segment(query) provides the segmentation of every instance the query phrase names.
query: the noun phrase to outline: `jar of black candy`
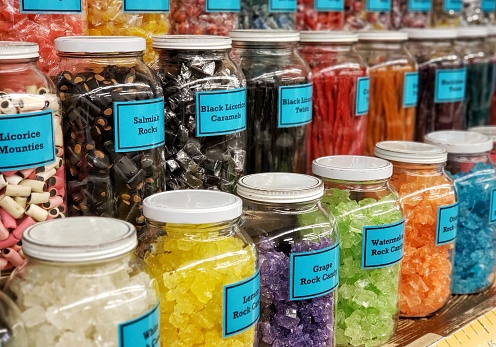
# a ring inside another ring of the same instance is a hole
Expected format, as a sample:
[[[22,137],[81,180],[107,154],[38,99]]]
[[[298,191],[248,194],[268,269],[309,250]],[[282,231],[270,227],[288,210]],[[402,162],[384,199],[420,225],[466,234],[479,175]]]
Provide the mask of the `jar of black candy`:
[[[306,162],[308,125],[312,118],[312,85],[310,81],[310,69],[298,52],[299,33],[295,31],[271,30],[239,30],[228,33],[233,39],[233,49],[232,54],[233,60],[239,64],[247,80],[247,173],[274,172],[306,173]]]
[[[231,46],[231,38],[218,36],[170,35],[153,37],[153,47],[159,52],[159,59],[154,65],[163,86],[165,99],[165,128],[166,190],[188,189],[217,189],[223,191],[232,192],[239,177],[243,174],[245,162],[246,96],[245,79],[240,69],[228,56]]]
[[[144,224],[142,213],[142,199],[163,189],[163,170],[164,120],[162,88],[159,81],[150,68],[145,65],[142,58],[146,45],[145,39],[136,37],[62,37],[54,40],[59,57],[58,74],[54,77],[62,103],[62,114],[65,120],[64,127],[67,185],[68,212],[70,216],[93,215],[118,218],[134,224],[139,231]]]

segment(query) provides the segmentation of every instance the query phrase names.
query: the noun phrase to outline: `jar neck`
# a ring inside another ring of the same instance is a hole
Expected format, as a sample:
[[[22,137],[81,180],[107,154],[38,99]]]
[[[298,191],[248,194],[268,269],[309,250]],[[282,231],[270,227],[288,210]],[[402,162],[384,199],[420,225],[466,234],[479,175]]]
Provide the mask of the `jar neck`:
[[[313,211],[319,208],[321,198],[303,202],[285,203],[279,203],[267,202],[255,201],[243,198],[243,205],[245,209],[250,210],[256,210],[262,212],[280,212],[286,214],[299,214],[308,213]]]
[[[400,41],[389,42],[365,41],[360,41],[357,45],[357,49],[372,50],[402,50],[404,47],[404,43],[406,42]]]
[[[322,178],[327,188],[330,185],[337,188],[344,190],[351,190],[372,192],[377,191],[381,191],[389,188],[389,179],[385,179],[366,181],[337,180],[333,179]]]
[[[300,43],[299,48],[300,51],[304,51],[321,52],[323,53],[328,52],[351,52],[354,45],[353,43],[320,43],[307,42],[303,43]]]
[[[287,56],[291,55],[295,53],[298,46],[297,42],[260,42],[262,43],[254,42],[233,42],[232,46],[234,50],[244,50],[245,54],[262,55],[270,55]]]
[[[9,71],[20,71],[30,69],[38,69],[37,65],[38,59],[39,58],[26,58],[22,59],[10,59],[0,60],[0,71],[4,70]]]
[[[416,45],[424,47],[435,48],[440,48],[440,47],[444,48],[448,48],[452,46],[453,44],[453,40],[449,39],[444,39],[442,40],[412,40],[408,43],[411,45]]]
[[[408,163],[393,161],[390,162],[393,164],[393,170],[400,170],[404,171],[413,170],[420,172],[426,172],[433,173],[435,172],[441,174],[443,173],[445,165],[446,165],[445,162],[442,163],[430,164]]]
[[[234,232],[234,228],[239,222],[240,218],[238,218],[226,221],[215,223],[203,223],[199,224],[187,223],[168,223],[157,221],[147,218],[146,217],[146,222],[150,229],[159,230],[161,234],[176,235],[197,235],[213,233],[225,235],[230,235]]]
[[[173,61],[178,58],[182,60],[193,60],[198,59],[198,55],[207,60],[222,60],[226,59],[228,54],[229,50],[225,49],[221,50],[190,50],[178,49],[176,50],[156,49],[159,53],[159,61],[167,61],[165,62]]]
[[[46,266],[53,267],[65,267],[70,268],[79,267],[83,268],[84,267],[104,266],[107,264],[126,262],[126,264],[129,259],[133,259],[135,256],[134,251],[119,254],[113,257],[99,260],[92,260],[76,262],[67,262],[51,260],[46,260],[34,258],[27,255],[26,256],[27,261],[25,266],[32,265]]]
[[[448,153],[448,162],[462,162],[481,163],[485,163],[489,161],[489,153],[485,152],[481,152],[483,153],[471,153],[467,154],[461,153]]]
[[[138,60],[143,61],[143,57],[144,53],[140,51],[136,52],[108,52],[92,53],[78,52],[74,53],[64,52],[56,52],[60,59],[81,59],[90,60],[108,59],[131,60]]]

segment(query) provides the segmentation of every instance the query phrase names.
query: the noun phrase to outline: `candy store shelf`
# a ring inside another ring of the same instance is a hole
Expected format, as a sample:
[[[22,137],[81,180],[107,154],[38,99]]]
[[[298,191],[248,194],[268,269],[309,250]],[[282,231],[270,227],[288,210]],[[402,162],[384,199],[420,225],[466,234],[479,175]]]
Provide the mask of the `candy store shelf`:
[[[400,319],[397,334],[383,347],[496,347],[496,282],[492,287],[481,293],[470,295],[454,295],[445,307],[429,318],[411,319]]]

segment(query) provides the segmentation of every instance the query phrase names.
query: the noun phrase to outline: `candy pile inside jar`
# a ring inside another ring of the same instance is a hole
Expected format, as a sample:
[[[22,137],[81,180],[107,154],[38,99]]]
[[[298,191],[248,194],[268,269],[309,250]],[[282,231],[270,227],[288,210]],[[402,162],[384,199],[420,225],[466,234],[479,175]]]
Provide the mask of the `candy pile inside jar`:
[[[368,0],[345,0],[345,16],[343,29],[348,31],[367,30],[386,30],[390,28],[391,22],[391,16],[390,12],[391,6],[391,0],[380,1]]]
[[[296,0],[284,1],[260,0],[243,0],[241,6],[239,29],[274,29],[291,30],[295,29],[296,4]]]
[[[418,0],[392,0],[391,21],[391,27],[397,30],[404,28],[425,28],[430,27],[430,13],[432,4],[430,0],[426,1]]]
[[[344,2],[338,1],[328,1],[323,6],[319,0],[298,0],[298,9],[296,15],[296,30],[342,30],[344,19]]]

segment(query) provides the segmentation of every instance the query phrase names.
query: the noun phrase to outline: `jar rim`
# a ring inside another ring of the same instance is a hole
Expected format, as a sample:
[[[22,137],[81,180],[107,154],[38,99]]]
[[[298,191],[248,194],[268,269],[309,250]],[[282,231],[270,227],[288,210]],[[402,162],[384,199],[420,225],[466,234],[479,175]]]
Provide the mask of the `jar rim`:
[[[161,49],[194,50],[207,50],[230,49],[232,42],[231,37],[208,35],[158,35],[152,37],[152,47]]]
[[[55,48],[58,52],[71,53],[103,53],[126,52],[143,52],[146,48],[146,41],[144,38],[135,36],[63,36],[55,39]]]
[[[234,41],[239,42],[264,42],[262,43],[271,42],[277,43],[284,42],[298,42],[300,39],[300,34],[298,31],[290,30],[277,30],[255,29],[242,29],[238,30],[233,30],[228,33],[229,37]]]
[[[334,156],[328,156],[315,159],[312,163],[312,171],[315,175],[329,179],[333,179],[347,181],[373,181],[389,179],[392,174],[392,165],[389,161],[379,158],[367,156],[347,155],[336,155]]]
[[[474,131],[452,130],[446,130],[444,131],[437,131],[426,134],[424,138],[424,142],[442,147],[449,153],[471,154],[489,152],[493,147],[493,142],[491,138],[483,134]]]
[[[447,162],[447,153],[444,148],[430,144],[410,141],[383,141],[378,143],[375,145],[374,154],[375,156],[383,159],[406,163],[419,164],[439,164]]]
[[[400,42],[408,40],[408,33],[403,31],[387,31],[371,30],[373,31],[359,32],[358,35],[358,41],[367,41],[388,42]]]
[[[11,41],[0,41],[0,60],[26,59],[39,57],[39,44],[31,42]]]
[[[327,31],[321,30],[323,31],[300,31],[300,42],[304,43],[305,42],[309,42],[316,43],[320,42],[331,43],[353,43],[358,41],[358,35],[357,33],[341,31]]]

